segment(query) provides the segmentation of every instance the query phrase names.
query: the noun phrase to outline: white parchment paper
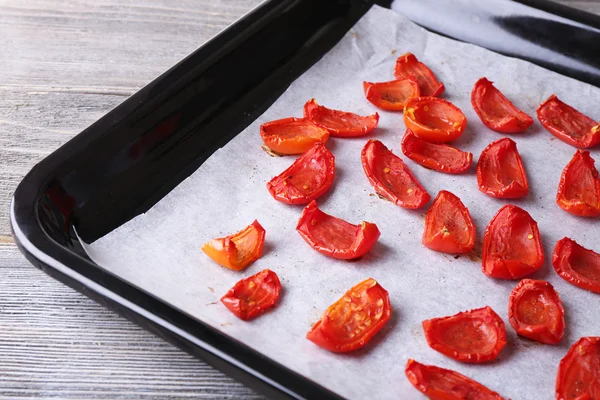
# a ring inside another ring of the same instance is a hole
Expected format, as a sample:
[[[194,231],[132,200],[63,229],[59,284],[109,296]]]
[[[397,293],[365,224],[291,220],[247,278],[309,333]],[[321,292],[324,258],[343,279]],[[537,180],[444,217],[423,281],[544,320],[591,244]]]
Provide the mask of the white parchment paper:
[[[367,139],[330,139],[328,146],[337,159],[336,179],[332,189],[318,201],[324,211],[357,224],[363,220],[377,223],[382,235],[370,253],[355,263],[330,259],[311,249],[294,230],[302,207],[279,204],[268,193],[264,184],[291,164],[295,157],[272,158],[260,149],[259,124],[275,119],[302,115],[303,104],[312,97],[325,106],[369,115],[376,109],[363,98],[362,81],[391,81],[396,57],[410,51],[430,67],[447,88],[443,96],[461,108],[468,118],[467,130],[454,145],[474,153],[474,164],[465,175],[451,176],[424,169],[401,155],[400,141],[405,130],[401,113],[380,112],[380,125],[371,136],[381,140],[403,158],[433,198],[443,188],[460,196],[475,220],[480,244],[485,226],[505,202],[479,193],[474,170],[479,153],[487,144],[504,136],[486,128],[472,110],[469,94],[475,81],[485,75],[520,108],[533,116],[536,106],[552,93],[590,116],[598,117],[599,89],[527,63],[427,32],[394,12],[374,6],[328,54],[291,85],[272,107],[145,214],[141,215],[87,247],[91,258],[105,268],[339,394],[352,399],[417,399],[422,397],[405,378],[403,370],[408,358],[456,370],[513,399],[552,399],[558,362],[573,342],[583,335],[600,335],[599,296],[567,284],[556,275],[549,261],[556,240],[568,235],[584,246],[600,250],[598,220],[573,217],[557,207],[554,198],[562,169],[574,154],[576,149],[554,138],[537,122],[525,133],[512,135],[524,160],[531,191],[527,198],[511,202],[527,209],[540,226],[546,259],[543,268],[532,277],[549,280],[563,297],[568,331],[559,346],[542,345],[517,337],[507,320],[508,295],[517,282],[490,279],[481,272],[481,261],[466,256],[454,257],[431,251],[420,245],[426,207],[417,211],[405,210],[374,196],[360,163],[360,152]],[[338,355],[327,352],[305,339],[305,334],[325,309],[352,286],[370,276],[389,291],[394,312],[390,322],[366,348],[351,354]],[[506,322],[509,343],[495,362],[483,365],[468,365],[453,361],[429,348],[422,333],[421,320],[490,305]],[[284,290],[278,307],[250,323],[239,320],[217,301],[236,281],[266,268],[279,274]],[[245,271],[237,273],[218,266],[202,253],[199,247],[208,240],[236,232],[250,223],[257,218],[267,231],[264,256]]]

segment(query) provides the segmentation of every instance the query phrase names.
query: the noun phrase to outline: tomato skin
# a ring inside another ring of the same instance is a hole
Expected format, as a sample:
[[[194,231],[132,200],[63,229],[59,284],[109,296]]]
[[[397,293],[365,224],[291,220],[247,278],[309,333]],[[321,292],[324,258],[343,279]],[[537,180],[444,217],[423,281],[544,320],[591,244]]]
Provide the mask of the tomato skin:
[[[553,94],[549,98],[539,105],[536,111],[538,119],[547,130],[562,141],[576,147],[585,148],[589,148],[594,146],[600,142],[600,125],[590,118],[560,100]]]
[[[504,400],[501,396],[479,383],[455,371],[438,367],[433,365],[428,365],[422,364],[409,358],[405,368],[405,373],[408,379],[415,388],[423,393],[431,400]]]
[[[450,316],[426,320],[422,322],[427,342],[431,348],[455,360],[467,363],[482,363],[495,359],[506,344],[506,332],[504,322],[490,307],[486,307],[463,312]]]
[[[450,192],[443,190],[438,193],[426,216],[425,223],[425,227],[422,239],[422,244],[433,250],[446,253],[459,254],[468,252],[472,250],[475,242],[476,230],[475,226],[468,210],[457,196]],[[460,217],[460,221],[455,220]]]
[[[417,209],[423,206],[430,200],[430,196],[425,189],[414,176],[406,164],[397,156],[392,153],[381,141],[371,139],[364,145],[361,155],[361,159],[364,171],[369,181],[377,193],[401,207],[411,209]]]
[[[261,256],[265,238],[265,230],[256,219],[254,222],[242,230],[234,234],[221,238],[214,239],[206,243],[202,247],[202,251],[221,266],[238,271],[245,268],[255,261]]]
[[[363,88],[366,99],[380,109],[391,111],[403,111],[406,101],[411,98],[420,96],[420,91],[418,83],[411,77],[406,79],[400,79],[392,81],[374,83],[370,82],[363,82]]]
[[[475,111],[483,123],[489,128],[498,132],[507,133],[519,133],[524,131],[533,124],[533,119],[528,115],[519,109],[495,87],[491,81],[482,76],[474,85],[471,95],[471,102]]]
[[[256,274],[238,281],[220,300],[234,315],[243,320],[250,320],[262,314],[274,306],[280,294],[281,288],[281,283],[276,273],[268,269],[266,269]]]
[[[464,131],[467,123],[467,119],[463,112],[453,104],[443,99],[435,97],[412,97],[406,102],[404,110],[404,120],[406,128],[410,130],[421,139],[433,143],[446,143],[458,139]]]
[[[589,151],[578,150],[572,159],[563,170],[557,191],[556,200],[557,204],[564,210],[574,215],[585,217],[596,217],[600,216],[600,179],[598,176],[598,172],[595,167],[595,161],[590,155]]]
[[[557,400],[595,400],[600,399],[600,337],[582,337],[572,345],[567,353],[559,364],[556,383],[555,392]]]
[[[538,342],[548,344],[558,344],[563,337],[565,329],[564,310],[561,299],[552,285],[548,282],[539,280],[523,279],[516,286],[511,293],[509,300],[509,321],[511,325],[519,335]]]
[[[332,184],[335,176],[335,156],[328,150],[324,144],[316,142],[313,147],[303,154],[289,167],[279,175],[271,179],[267,184],[267,188],[274,199],[283,203],[295,205],[300,204],[306,204],[316,199],[328,191]]]
[[[332,352],[341,353],[349,352],[363,347],[371,340],[388,321],[392,313],[388,292],[371,277],[353,287],[341,298],[329,307],[325,312],[322,318],[313,325],[306,337],[314,343],[323,348]]]
[[[519,279],[536,271],[543,265],[544,257],[542,245],[538,227],[536,221],[530,216],[528,212],[516,206],[508,204],[502,207],[496,214],[486,228],[484,235],[482,253],[482,269],[485,274],[491,277],[501,279]]]
[[[568,237],[565,237],[556,243],[553,253],[552,260],[552,264],[558,275],[568,282],[580,288],[596,293],[600,294],[600,254],[585,248]]]
[[[265,123],[260,126],[260,134],[266,146],[273,151],[282,154],[300,154],[307,151],[317,142],[326,143],[329,137],[328,130],[305,118],[299,118],[291,117]]]
[[[496,198],[502,198],[509,199],[525,197],[529,191],[528,181],[525,170],[523,166],[521,158],[514,141],[508,138],[503,138],[489,144],[482,152],[478,161],[477,168],[477,180],[480,191]]]
[[[341,219],[334,217],[323,212],[318,207],[318,203],[314,200],[305,207],[299,220],[296,229],[303,238],[309,245],[322,254],[337,259],[346,260],[359,258],[368,252],[376,242],[380,235],[380,231],[375,224],[363,221],[359,226],[351,224]]]
[[[448,145],[430,143],[421,139],[408,129],[407,129],[401,143],[402,152],[406,156],[417,163],[427,168],[440,172],[451,174],[459,174],[468,170],[472,162],[472,153],[468,152],[464,152]]]
[[[360,116],[354,113],[335,110],[319,105],[315,99],[310,99],[304,106],[304,118],[305,118],[328,130],[330,136],[339,137],[358,137],[367,135],[377,127],[379,119],[378,113],[367,116]]]
[[[418,82],[421,94],[424,96],[440,96],[444,91],[444,84],[438,81],[433,72],[423,63],[418,61],[416,57],[411,53],[405,53],[398,58],[396,62],[394,74],[397,79],[403,79],[412,78]]]

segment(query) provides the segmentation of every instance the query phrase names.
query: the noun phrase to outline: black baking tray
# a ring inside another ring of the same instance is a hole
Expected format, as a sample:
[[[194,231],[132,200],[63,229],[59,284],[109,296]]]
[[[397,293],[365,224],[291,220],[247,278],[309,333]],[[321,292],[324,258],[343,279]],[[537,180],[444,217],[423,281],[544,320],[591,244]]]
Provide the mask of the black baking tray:
[[[87,243],[94,241],[136,216],[146,211],[200,166],[210,155],[240,132],[268,108],[290,83],[322,57],[374,3],[389,8],[392,1],[344,0],[271,0],[262,4],[118,106],[35,166],[18,186],[11,205],[11,225],[19,248],[36,267],[103,304],[271,398],[335,399],[339,396],[240,343],[234,339],[102,269],[87,257],[74,232]],[[404,10],[406,16],[430,30],[461,40],[469,41],[508,55],[526,59],[550,69],[600,87],[600,17],[546,1],[475,0],[398,0],[392,8]]]

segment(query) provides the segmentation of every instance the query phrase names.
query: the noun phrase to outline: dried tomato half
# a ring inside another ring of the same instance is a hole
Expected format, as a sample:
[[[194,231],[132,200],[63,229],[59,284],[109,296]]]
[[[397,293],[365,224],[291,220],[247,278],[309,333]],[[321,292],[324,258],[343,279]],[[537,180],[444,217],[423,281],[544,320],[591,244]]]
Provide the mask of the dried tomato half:
[[[425,167],[436,171],[451,174],[458,174],[467,170],[470,166],[472,162],[472,153],[465,152],[445,144],[440,144],[430,143],[421,139],[408,129],[407,129],[401,144],[402,151],[408,158]]]
[[[583,148],[588,148],[600,143],[600,125],[590,118],[560,100],[553,94],[547,100],[540,104],[536,111],[538,119],[547,130],[561,140],[571,145]]]
[[[496,198],[520,198],[526,196],[529,190],[528,182],[521,158],[514,141],[508,138],[503,138],[489,144],[481,153],[477,166],[477,180],[480,191]]]
[[[466,253],[472,250],[474,246],[476,230],[475,226],[468,210],[457,196],[450,192],[443,190],[438,193],[426,215],[425,224],[425,228],[422,239],[422,244],[433,250],[448,253]]]
[[[408,167],[399,157],[395,155],[381,142],[377,140],[369,140],[362,150],[361,158],[364,171],[367,177],[377,193],[401,207],[412,209],[420,208],[430,200],[430,196],[423,187],[413,175]]]
[[[563,170],[560,181],[556,197],[556,201],[559,206],[566,211],[575,215],[589,217],[595,217],[600,216],[600,179],[598,176],[598,172],[595,167],[595,162],[588,151],[577,150],[576,154]]]
[[[279,297],[281,289],[281,283],[276,273],[268,269],[261,271],[261,272],[239,281],[221,298],[221,302],[235,315],[242,320],[250,320],[260,315],[269,309],[273,307]]]
[[[368,278],[351,288],[343,297],[327,308],[322,318],[313,325],[306,337],[319,346],[332,352],[343,353],[359,349],[368,343],[372,338],[389,320],[392,311],[387,291],[372,278]]]
[[[267,184],[267,189],[274,198],[279,201],[288,204],[306,204],[322,195],[331,187],[335,174],[335,156],[328,150],[324,144],[317,142],[312,148],[303,154],[289,167],[279,175],[270,180]]]
[[[488,276],[501,279],[519,279],[536,271],[542,266],[544,258],[541,240],[537,224],[527,211],[513,205],[504,205],[496,214],[486,228],[483,241],[482,256],[483,272]]]
[[[435,400],[504,400],[501,396],[479,383],[453,370],[445,369],[435,366],[422,364],[409,358],[405,368],[405,373],[408,379],[415,388],[427,396],[428,399]]]
[[[564,358],[560,361],[558,369],[556,384],[556,400],[596,400],[600,399],[600,337],[582,337],[572,345]]]
[[[363,82],[363,87],[366,99],[380,109],[391,111],[403,111],[406,101],[410,98],[420,96],[420,90],[417,82],[411,78],[406,79],[400,79],[392,81],[375,83],[367,82]]]
[[[484,124],[489,128],[496,131],[506,133],[518,133],[524,131],[533,124],[533,119],[524,112],[519,109],[494,86],[487,78],[483,77],[476,82],[471,93],[471,101],[473,108]]]
[[[328,130],[330,135],[336,137],[356,137],[363,136],[373,131],[378,126],[379,116],[377,113],[367,116],[360,116],[356,114],[327,108],[318,104],[315,99],[312,99],[304,105],[304,118],[308,119],[318,125]]]
[[[333,258],[346,260],[360,257],[367,253],[373,246],[379,237],[381,233],[375,224],[363,221],[362,224],[354,225],[325,213],[318,208],[318,203],[314,200],[305,207],[299,220],[296,229],[306,242],[317,251],[325,255]]]
[[[234,270],[242,270],[255,261],[261,256],[265,238],[265,229],[255,220],[254,222],[242,230],[234,234],[221,238],[214,239],[206,243],[202,247],[202,251],[221,266]]]
[[[585,248],[568,237],[565,237],[556,243],[552,258],[552,264],[559,276],[568,282],[580,288],[600,294],[600,254]]]
[[[551,344],[557,344],[563,337],[565,328],[564,311],[560,297],[552,285],[548,282],[540,280],[523,279],[516,286],[511,293],[509,300],[509,322],[518,334],[525,337],[542,343]]]
[[[443,93],[444,89],[444,84],[438,81],[433,72],[423,63],[418,61],[416,57],[411,53],[405,53],[398,58],[396,62],[394,74],[397,79],[403,79],[412,78],[418,82],[421,94],[424,96],[437,96]]]
[[[466,127],[467,121],[466,117],[460,109],[448,101],[435,97],[414,97],[407,100],[404,110],[404,120],[406,127],[423,140],[434,143],[442,143],[449,142],[458,138],[461,136]]]
[[[459,361],[471,363],[481,363],[495,359],[506,344],[506,334],[504,322],[490,307],[486,307],[459,313],[451,316],[426,320],[422,322],[427,342],[431,348],[449,357]]]
[[[325,143],[329,137],[329,131],[326,129],[305,118],[297,118],[291,117],[265,123],[260,126],[260,130],[261,136],[266,146],[273,151],[282,154],[299,154],[307,151],[317,142]]]

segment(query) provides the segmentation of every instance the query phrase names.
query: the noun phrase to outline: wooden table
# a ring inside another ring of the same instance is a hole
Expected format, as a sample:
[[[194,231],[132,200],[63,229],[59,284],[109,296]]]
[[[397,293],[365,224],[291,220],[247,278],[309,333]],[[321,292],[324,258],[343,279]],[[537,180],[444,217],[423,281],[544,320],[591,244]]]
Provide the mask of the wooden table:
[[[37,162],[256,5],[262,0],[0,0],[0,37],[2,53],[0,57],[0,398],[153,398],[262,398],[252,391],[47,276],[30,265],[17,249],[10,234],[8,210],[11,196],[19,181]],[[600,14],[600,0],[561,0],[566,4]]]

